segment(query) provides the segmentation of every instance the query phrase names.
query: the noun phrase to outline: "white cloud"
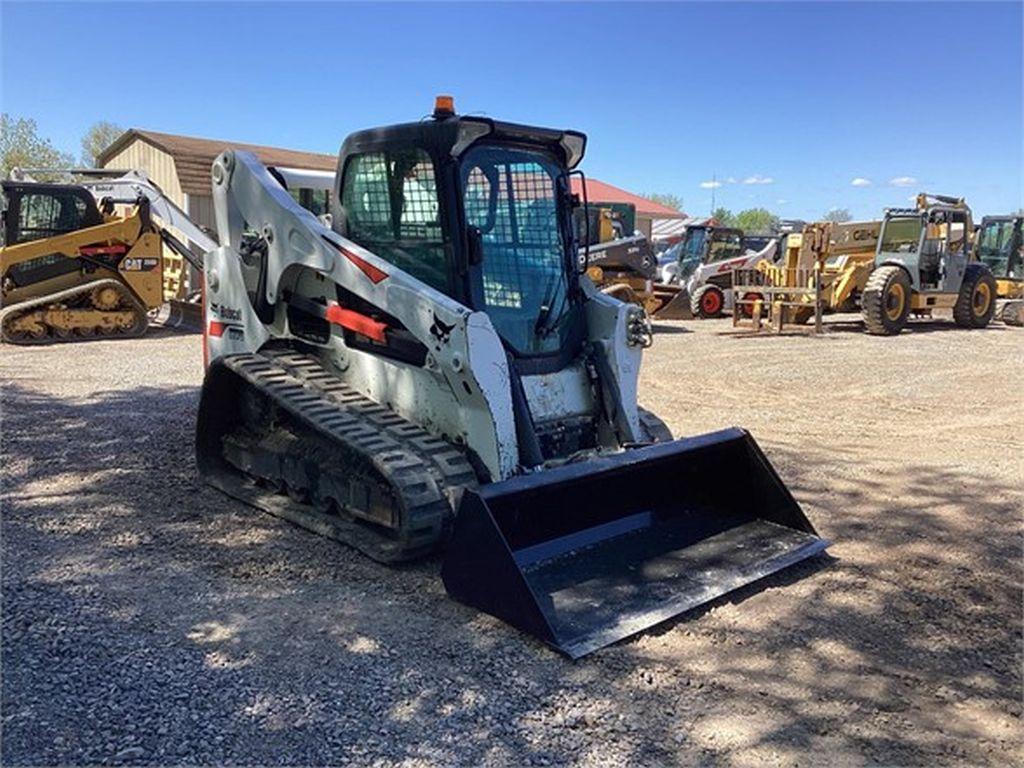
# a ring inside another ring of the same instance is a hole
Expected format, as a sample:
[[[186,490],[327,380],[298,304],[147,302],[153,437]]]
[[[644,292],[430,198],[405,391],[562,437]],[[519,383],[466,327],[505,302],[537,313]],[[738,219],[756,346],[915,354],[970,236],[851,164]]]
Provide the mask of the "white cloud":
[[[914,177],[908,176],[899,176],[891,179],[889,182],[890,185],[900,187],[915,186],[919,181]]]
[[[765,177],[755,174],[755,175],[748,177],[743,180],[743,184],[751,185],[754,184],[772,184],[775,180],[771,177]]]
[[[783,205],[788,203],[789,201],[785,199],[780,199],[776,200],[776,205]]]
[[[856,177],[851,181],[851,185],[855,187],[866,187],[872,185],[872,181],[869,179],[861,177]]]
[[[702,181],[699,186],[704,189],[713,189],[718,188],[722,186],[722,182],[715,180],[711,180],[707,181]]]
[[[725,183],[732,184],[733,184],[737,183],[737,179],[734,177],[729,176],[726,180],[725,178]]]

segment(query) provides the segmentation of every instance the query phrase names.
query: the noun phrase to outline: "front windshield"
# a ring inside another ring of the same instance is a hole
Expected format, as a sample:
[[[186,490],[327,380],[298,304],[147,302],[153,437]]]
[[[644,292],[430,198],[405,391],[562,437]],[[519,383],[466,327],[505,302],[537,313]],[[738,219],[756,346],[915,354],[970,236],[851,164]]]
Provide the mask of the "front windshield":
[[[705,244],[707,239],[707,230],[703,229],[692,229],[687,231],[681,255],[681,261],[686,262],[699,262],[703,256]]]
[[[1013,236],[1014,223],[1010,221],[988,222],[981,230],[979,240],[978,255],[981,261],[985,262],[997,276],[1007,276],[1010,252]]]
[[[920,217],[913,217],[891,218],[885,221],[881,235],[879,250],[886,253],[916,253],[921,235],[922,221]]]
[[[710,263],[727,260],[741,256],[743,252],[742,237],[736,233],[715,233],[712,238],[710,252],[708,261]]]
[[[461,177],[467,226],[479,231],[482,248],[481,270],[484,307],[500,336],[521,355],[533,355],[557,352],[562,348],[576,312],[575,302],[570,299],[569,275],[574,266],[568,257],[558,191],[565,182],[562,168],[548,154],[538,151],[483,145],[468,151],[462,165]]]
[[[678,263],[683,245],[683,241],[680,241],[670,246],[658,254],[658,261],[661,265]]]

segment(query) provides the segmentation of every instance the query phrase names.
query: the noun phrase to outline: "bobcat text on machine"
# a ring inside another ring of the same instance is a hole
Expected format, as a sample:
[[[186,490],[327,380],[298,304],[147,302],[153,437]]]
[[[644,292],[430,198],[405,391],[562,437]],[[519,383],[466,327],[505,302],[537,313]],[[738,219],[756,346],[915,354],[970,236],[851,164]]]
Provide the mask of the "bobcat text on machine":
[[[645,333],[642,309],[601,293],[586,276],[578,256],[569,175],[584,156],[584,134],[455,115],[450,100],[441,97],[430,120],[353,133],[341,147],[330,229],[295,202],[278,179],[247,152],[226,151],[213,164],[213,194],[220,244],[206,259],[207,366],[197,422],[197,461],[204,478],[225,492],[386,562],[404,561],[443,548],[442,580],[453,598],[498,617],[576,658],[821,552],[826,547],[750,435],[736,428],[674,441],[663,423],[637,406],[637,381]]]

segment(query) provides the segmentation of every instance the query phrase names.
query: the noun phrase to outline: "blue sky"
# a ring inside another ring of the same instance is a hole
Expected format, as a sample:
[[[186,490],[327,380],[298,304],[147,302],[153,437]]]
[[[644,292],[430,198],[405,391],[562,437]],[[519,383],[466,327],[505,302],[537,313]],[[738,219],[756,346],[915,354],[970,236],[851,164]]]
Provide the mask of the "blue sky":
[[[453,93],[459,110],[503,119],[584,130],[590,136],[585,172],[636,192],[674,192],[690,212],[705,213],[711,204],[710,179],[718,178],[717,202],[736,210],[761,204],[786,217],[816,218],[832,207],[847,207],[858,217],[876,217],[884,205],[901,205],[918,190],[965,195],[978,215],[1013,210],[1022,203],[1022,7],[1021,3],[807,3],[454,5],[254,4],[2,4],[2,110],[38,121],[41,134],[77,156],[81,134],[97,119],[163,131],[335,153],[348,131],[418,118],[429,111],[435,93]]]

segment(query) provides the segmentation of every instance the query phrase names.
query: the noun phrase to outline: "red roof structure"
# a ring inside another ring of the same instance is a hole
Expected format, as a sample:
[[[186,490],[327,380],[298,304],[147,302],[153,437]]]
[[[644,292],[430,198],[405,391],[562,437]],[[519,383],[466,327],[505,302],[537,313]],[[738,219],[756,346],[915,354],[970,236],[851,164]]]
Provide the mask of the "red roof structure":
[[[654,219],[687,218],[687,213],[663,205],[591,177],[586,179],[587,200],[595,202],[618,203],[630,203],[634,205],[638,214],[645,217]],[[571,180],[573,193],[582,194],[579,176],[573,176]]]

